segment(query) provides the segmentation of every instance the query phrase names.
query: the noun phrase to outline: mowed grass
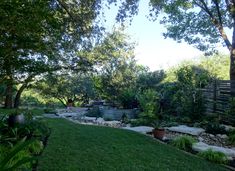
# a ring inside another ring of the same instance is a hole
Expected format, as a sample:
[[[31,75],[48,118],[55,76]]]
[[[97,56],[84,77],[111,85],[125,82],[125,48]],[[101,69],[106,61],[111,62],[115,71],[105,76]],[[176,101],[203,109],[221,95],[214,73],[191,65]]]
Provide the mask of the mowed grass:
[[[49,124],[52,129],[52,133],[49,139],[48,144],[39,160],[38,167],[38,171],[76,171],[80,170],[89,171],[116,171],[114,170],[121,171],[220,171],[227,170],[223,167],[206,161],[197,157],[187,154],[168,145],[163,144],[149,137],[130,131],[105,127],[81,125],[73,123],[63,119],[48,119]]]
[[[33,113],[31,114],[35,116],[37,115],[41,115],[45,113],[43,109],[38,109],[40,108],[36,109],[38,108],[32,109],[8,109],[0,108],[0,115],[9,115],[13,113],[16,113],[17,110],[17,113],[24,113],[28,112]]]

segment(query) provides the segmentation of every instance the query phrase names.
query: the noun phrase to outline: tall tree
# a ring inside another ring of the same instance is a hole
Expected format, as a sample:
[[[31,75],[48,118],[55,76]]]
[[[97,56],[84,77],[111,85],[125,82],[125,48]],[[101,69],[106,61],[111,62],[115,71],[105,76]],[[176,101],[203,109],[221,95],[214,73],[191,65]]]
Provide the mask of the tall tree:
[[[134,46],[135,44],[129,41],[129,37],[124,32],[123,28],[118,30],[114,30],[112,33],[108,33],[101,45],[97,47],[96,52],[98,52],[97,55],[101,55],[105,59],[103,63],[99,68],[100,71],[102,88],[101,87],[102,92],[106,99],[116,101],[118,97],[125,88],[134,86],[134,83],[136,79],[137,66],[134,57]]]
[[[14,0],[10,1],[6,0],[1,0],[0,3],[0,84],[4,84],[6,86],[5,103],[5,108],[11,108],[13,105],[13,86],[19,84],[21,85],[16,95],[15,102],[15,107],[18,107],[19,103],[19,99],[22,92],[28,85],[32,81],[34,77],[43,73],[53,70],[57,70],[63,67],[75,67],[71,57],[75,54],[74,50],[82,47],[82,43],[88,39],[83,39],[92,35],[92,33],[100,31],[98,25],[94,22],[99,13],[101,1],[97,0],[83,0],[79,1],[75,0],[44,0],[38,1],[32,0],[22,1]],[[78,57],[76,61],[80,61]]]
[[[215,51],[216,45],[217,43],[221,43],[226,46],[230,54],[230,79],[235,80],[235,0],[150,0],[150,5],[152,8],[150,12],[150,16],[152,16],[155,20],[162,11],[163,16],[161,19],[160,23],[166,25],[166,32],[164,33],[164,37],[174,38],[173,39],[179,42],[184,41],[190,44],[194,44],[199,50],[205,51],[209,53]],[[118,20],[124,21],[126,17],[132,16],[138,13],[139,0],[130,0],[126,1],[123,1],[122,5],[117,16]],[[232,29],[232,36],[230,41],[226,32],[226,28]],[[235,85],[231,86],[235,89]],[[235,95],[235,91],[231,93]]]
[[[85,103],[83,104],[87,104],[91,98],[94,98],[95,94],[95,90],[91,74],[78,73],[76,74],[70,74],[59,72],[61,73],[53,74],[49,74],[44,77],[41,81],[37,83],[35,88],[43,95],[50,98],[54,98],[58,100],[65,106],[69,99],[70,99],[74,102],[78,102],[79,101]]]

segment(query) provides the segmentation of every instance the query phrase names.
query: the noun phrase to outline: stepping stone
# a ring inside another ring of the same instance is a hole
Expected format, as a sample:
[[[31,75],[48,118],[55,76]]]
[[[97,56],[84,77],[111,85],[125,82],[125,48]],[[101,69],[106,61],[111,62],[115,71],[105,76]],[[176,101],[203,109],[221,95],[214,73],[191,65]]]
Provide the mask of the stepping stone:
[[[64,113],[56,114],[60,117],[68,117],[77,116],[79,114],[77,113],[71,112],[68,112]]]
[[[195,151],[199,152],[206,151],[210,149],[213,151],[220,152],[224,153],[227,157],[231,158],[235,157],[235,150],[233,149],[221,147],[210,145],[207,144],[202,142],[198,142],[198,143],[193,144],[192,149]]]
[[[44,114],[40,117],[53,118],[59,118],[59,116],[54,114]],[[38,116],[37,118],[39,118]]]
[[[155,128],[152,127],[144,126],[140,126],[136,127],[123,127],[123,129],[131,130],[137,132],[147,134],[145,133],[153,132],[151,131]]]
[[[187,134],[195,136],[197,136],[202,133],[206,131],[205,130],[201,128],[191,127],[189,127],[185,125],[180,125],[178,126],[170,127],[166,128],[171,131],[176,132]]]

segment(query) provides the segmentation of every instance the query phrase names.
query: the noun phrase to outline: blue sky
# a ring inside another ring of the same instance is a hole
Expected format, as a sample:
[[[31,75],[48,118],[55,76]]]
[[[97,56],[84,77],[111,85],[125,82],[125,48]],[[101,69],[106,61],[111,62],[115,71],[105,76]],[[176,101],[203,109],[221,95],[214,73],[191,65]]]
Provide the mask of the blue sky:
[[[143,0],[145,1],[140,1],[140,8],[138,16],[135,16],[131,24],[126,31],[131,37],[133,41],[137,42],[137,46],[135,51],[137,60],[139,64],[142,64],[149,67],[151,70],[166,69],[172,66],[176,65],[180,62],[184,60],[192,59],[196,59],[204,54],[192,46],[185,43],[178,43],[171,39],[164,39],[162,34],[165,30],[163,25],[160,25],[158,21],[153,22],[148,20],[146,16],[148,15],[149,8],[148,4],[148,0]],[[111,10],[105,10],[105,14],[107,22],[103,23],[108,30],[112,29],[115,22],[115,16],[118,10],[113,6],[111,6]],[[226,48],[220,47],[222,51],[227,52]]]

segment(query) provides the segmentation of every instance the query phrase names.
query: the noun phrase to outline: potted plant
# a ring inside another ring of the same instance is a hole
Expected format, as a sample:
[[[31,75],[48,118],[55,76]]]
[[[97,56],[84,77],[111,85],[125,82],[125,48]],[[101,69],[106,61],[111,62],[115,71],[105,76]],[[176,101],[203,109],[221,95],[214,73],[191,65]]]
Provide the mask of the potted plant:
[[[165,129],[161,126],[163,126],[159,121],[155,121],[153,124],[154,129],[153,129],[152,133],[153,131],[153,136],[158,139],[162,140],[165,135]]]

